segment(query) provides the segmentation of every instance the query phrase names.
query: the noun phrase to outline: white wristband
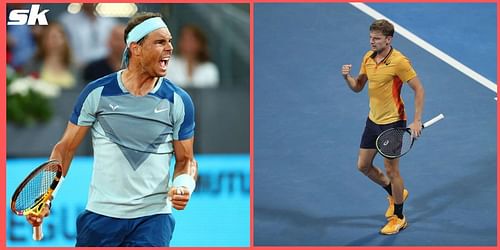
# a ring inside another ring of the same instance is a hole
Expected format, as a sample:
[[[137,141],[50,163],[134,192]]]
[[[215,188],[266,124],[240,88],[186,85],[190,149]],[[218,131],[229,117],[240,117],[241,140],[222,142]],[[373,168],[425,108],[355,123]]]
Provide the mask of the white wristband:
[[[182,174],[174,178],[173,183],[172,183],[174,187],[186,187],[189,191],[191,195],[195,189],[196,185],[196,183],[193,177],[187,174]]]
[[[55,189],[52,193],[52,199],[54,199],[55,198],[57,193],[61,186],[64,180],[64,176],[61,175],[60,179],[59,180],[58,184]]]

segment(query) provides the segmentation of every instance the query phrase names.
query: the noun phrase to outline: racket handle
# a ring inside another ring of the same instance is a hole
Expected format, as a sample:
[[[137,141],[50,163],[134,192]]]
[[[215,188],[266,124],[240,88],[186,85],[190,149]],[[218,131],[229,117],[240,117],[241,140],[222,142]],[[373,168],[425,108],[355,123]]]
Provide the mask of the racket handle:
[[[37,226],[33,226],[33,240],[39,241],[42,240],[43,236],[42,226],[41,224]]]
[[[426,122],[422,125],[423,128],[428,127],[435,123],[444,118],[444,115],[443,114],[439,114],[439,115]]]

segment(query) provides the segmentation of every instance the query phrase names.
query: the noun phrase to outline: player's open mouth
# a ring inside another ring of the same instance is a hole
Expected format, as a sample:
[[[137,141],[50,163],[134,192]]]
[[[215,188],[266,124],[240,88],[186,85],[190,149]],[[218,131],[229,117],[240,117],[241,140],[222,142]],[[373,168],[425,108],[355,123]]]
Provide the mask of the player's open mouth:
[[[164,58],[160,60],[160,67],[165,70],[166,70],[168,63],[168,62],[170,58]]]

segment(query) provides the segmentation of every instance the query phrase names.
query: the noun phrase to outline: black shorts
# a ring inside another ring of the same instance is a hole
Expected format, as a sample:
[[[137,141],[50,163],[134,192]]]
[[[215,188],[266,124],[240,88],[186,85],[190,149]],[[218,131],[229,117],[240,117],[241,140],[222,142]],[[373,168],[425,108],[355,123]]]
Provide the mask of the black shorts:
[[[391,128],[402,127],[406,127],[406,120],[402,120],[392,123],[381,125],[379,125],[375,123],[368,118],[367,117],[365,128],[361,139],[360,148],[371,149],[376,149],[376,140],[379,135],[384,131]]]

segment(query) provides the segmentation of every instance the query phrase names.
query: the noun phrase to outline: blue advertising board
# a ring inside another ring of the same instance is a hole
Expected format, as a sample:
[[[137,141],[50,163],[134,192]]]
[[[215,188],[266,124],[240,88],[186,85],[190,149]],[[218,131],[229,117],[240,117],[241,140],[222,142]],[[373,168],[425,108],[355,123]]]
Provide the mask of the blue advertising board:
[[[185,211],[173,211],[176,222],[174,234],[170,246],[207,247],[221,246],[226,247],[247,247],[250,243],[250,203],[249,199],[250,187],[249,171],[250,167],[249,155],[240,154],[222,155],[196,155],[199,166],[199,176],[196,189]],[[47,159],[41,158],[7,159],[6,177],[6,217],[6,238],[8,247],[16,246],[68,246],[74,246],[76,237],[76,218],[85,207],[92,170],[92,157],[76,157],[73,161],[71,168],[53,204],[50,216],[43,222],[44,239],[38,242],[31,240],[32,229],[22,216],[16,216],[10,210],[10,198],[17,186],[33,168]]]

